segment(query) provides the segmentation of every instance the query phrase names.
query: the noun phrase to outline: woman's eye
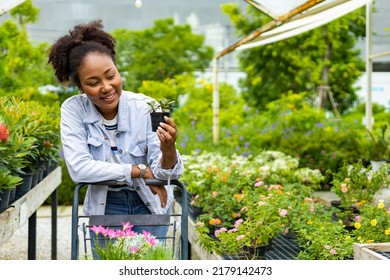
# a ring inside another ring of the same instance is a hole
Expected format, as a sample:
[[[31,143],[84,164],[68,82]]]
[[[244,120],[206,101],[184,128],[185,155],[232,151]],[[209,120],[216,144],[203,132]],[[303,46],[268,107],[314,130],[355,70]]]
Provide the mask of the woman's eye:
[[[107,78],[111,80],[115,77],[115,74],[111,75]]]

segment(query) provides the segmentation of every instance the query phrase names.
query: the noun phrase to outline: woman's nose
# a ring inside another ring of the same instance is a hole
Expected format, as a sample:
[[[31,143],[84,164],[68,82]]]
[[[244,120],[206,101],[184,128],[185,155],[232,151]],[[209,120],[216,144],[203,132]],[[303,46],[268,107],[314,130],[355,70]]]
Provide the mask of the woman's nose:
[[[103,93],[107,93],[110,92],[111,88],[112,88],[109,82],[107,81],[106,81],[102,83],[102,87],[101,89]]]

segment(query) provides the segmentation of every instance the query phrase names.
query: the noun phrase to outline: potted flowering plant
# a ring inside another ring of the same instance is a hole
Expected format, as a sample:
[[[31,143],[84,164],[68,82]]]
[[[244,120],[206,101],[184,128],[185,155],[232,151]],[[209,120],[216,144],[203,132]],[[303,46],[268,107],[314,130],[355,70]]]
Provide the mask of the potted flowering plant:
[[[146,231],[139,233],[132,231],[133,224],[132,226],[128,221],[127,223],[122,223],[123,227],[122,229],[112,229],[101,226],[92,226],[91,230],[103,236],[105,240],[105,246],[101,246],[99,242],[95,242],[96,246],[95,251],[100,260],[173,260],[173,254],[172,250],[168,249],[165,244]],[[85,259],[88,259],[87,255]]]
[[[171,112],[173,108],[175,102],[174,101],[167,98],[161,98],[163,99],[156,100],[152,100],[148,102],[147,103],[149,107],[148,113],[150,113],[152,122],[152,131],[156,131],[158,127],[160,122],[164,122],[165,124],[164,116],[170,117]]]
[[[333,174],[332,186],[330,190],[338,196],[339,200],[331,203],[335,206],[337,206],[335,210],[338,217],[341,220],[348,226],[349,224],[354,222],[354,216],[358,215],[362,206],[372,203],[375,195],[381,188],[386,187],[389,183],[389,177],[384,168],[376,172],[371,170],[370,166],[365,167],[360,160],[356,163],[352,164],[344,164],[338,171]]]
[[[353,256],[353,245],[355,241],[344,227],[342,224],[332,221],[328,215],[316,215],[311,218],[307,226],[299,230],[297,242],[298,242],[301,250],[297,257],[299,260],[340,260],[351,259]]]
[[[379,200],[377,205],[365,205],[361,210],[361,214],[355,218],[355,222],[354,224],[355,230],[352,231],[352,235],[356,238],[357,243],[375,243],[388,242],[390,239],[390,208],[386,208],[385,205],[384,200]]]

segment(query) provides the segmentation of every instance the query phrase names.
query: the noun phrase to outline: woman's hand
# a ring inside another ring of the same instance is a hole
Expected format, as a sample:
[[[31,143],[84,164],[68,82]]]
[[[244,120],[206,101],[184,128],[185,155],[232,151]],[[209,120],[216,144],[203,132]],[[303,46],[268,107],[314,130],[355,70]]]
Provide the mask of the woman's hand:
[[[166,207],[167,199],[167,191],[165,187],[163,186],[154,186],[150,185],[149,188],[151,189],[152,193],[159,196],[161,203],[161,208],[165,208]]]
[[[159,186],[149,185],[149,187],[153,194],[156,195],[156,193],[159,197],[161,202],[161,208],[165,208],[166,207],[167,199],[167,191],[165,187],[163,186]],[[149,168],[151,167],[147,167],[145,171],[144,178],[147,179],[154,179],[154,176],[152,170]]]
[[[162,152],[161,164],[164,169],[170,169],[174,167],[177,162],[176,144],[175,144],[177,137],[178,133],[175,122],[166,116],[164,118],[167,123],[161,123],[156,132],[158,137],[160,141],[160,148]]]
[[[176,124],[169,117],[165,116],[164,118],[166,122],[167,123],[160,123],[160,125],[157,130],[157,135],[160,141],[160,147],[163,153],[166,152],[172,151],[172,150],[176,151],[176,147],[175,144],[177,137],[178,133],[176,128]]]

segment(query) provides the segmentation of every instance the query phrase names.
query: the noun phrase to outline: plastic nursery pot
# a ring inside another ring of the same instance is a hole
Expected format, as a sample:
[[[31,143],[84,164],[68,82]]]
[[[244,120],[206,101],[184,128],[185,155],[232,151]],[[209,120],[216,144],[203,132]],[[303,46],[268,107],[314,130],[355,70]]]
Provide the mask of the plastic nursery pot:
[[[151,112],[150,115],[151,115],[152,127],[152,131],[156,131],[159,126],[159,125],[161,122],[166,123],[164,119],[164,116],[170,117],[170,113],[168,112]]]

